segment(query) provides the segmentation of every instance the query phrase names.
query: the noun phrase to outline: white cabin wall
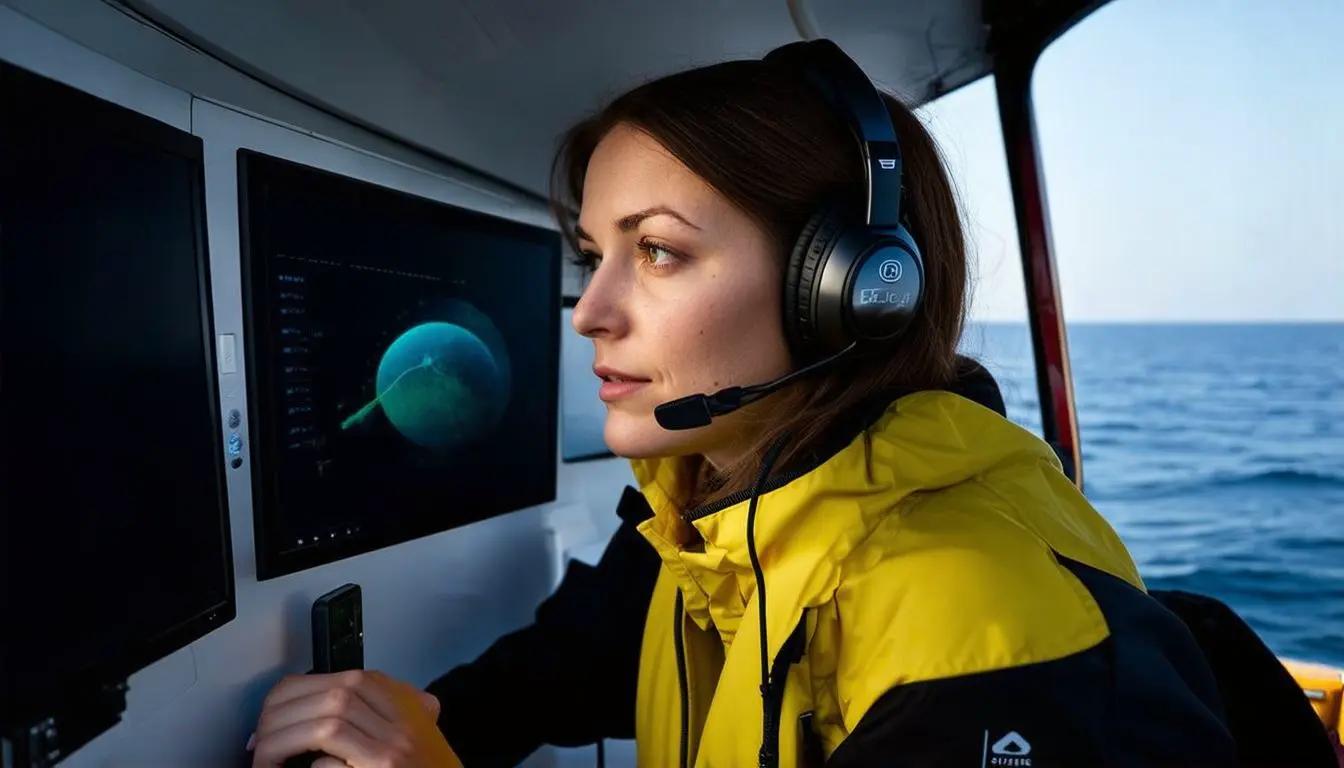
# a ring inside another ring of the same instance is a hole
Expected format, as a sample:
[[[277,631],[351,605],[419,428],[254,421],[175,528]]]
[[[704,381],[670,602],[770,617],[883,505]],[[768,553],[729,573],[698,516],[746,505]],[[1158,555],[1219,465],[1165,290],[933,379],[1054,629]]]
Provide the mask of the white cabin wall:
[[[352,581],[363,586],[366,665],[421,685],[482,651],[495,637],[529,622],[536,605],[553,589],[568,556],[593,561],[617,524],[613,509],[623,486],[633,481],[626,461],[606,460],[558,466],[557,501],[263,582],[255,580],[250,462],[226,471],[236,587],[237,618],[132,676],[123,721],[65,760],[68,766],[176,765],[243,765],[248,761],[243,745],[254,724],[263,695],[282,674],[307,670],[310,665],[308,620],[312,599],[341,584]],[[219,376],[221,417],[235,408],[247,414],[237,200],[236,152],[241,146],[445,202],[550,227],[545,207],[538,201],[304,105],[187,48],[99,2],[68,0],[16,1],[0,9],[0,58],[198,135],[204,142],[206,207],[216,334],[234,334],[239,342],[238,372]],[[592,765],[592,748],[571,750],[541,749],[526,765]],[[631,744],[609,744],[609,765],[633,764]],[[243,440],[252,439],[243,420]]]

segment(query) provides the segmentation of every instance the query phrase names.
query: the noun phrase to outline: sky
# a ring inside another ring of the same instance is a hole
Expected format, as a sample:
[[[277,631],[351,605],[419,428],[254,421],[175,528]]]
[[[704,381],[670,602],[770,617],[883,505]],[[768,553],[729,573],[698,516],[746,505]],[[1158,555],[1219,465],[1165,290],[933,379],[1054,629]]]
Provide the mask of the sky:
[[[1113,0],[1064,35],[1043,53],[1032,82],[1065,318],[1085,322],[1344,321],[1344,42],[1344,3],[1337,0]],[[982,79],[919,110],[944,151],[964,205],[974,262],[973,320],[1023,322],[1026,316],[1018,244],[992,78]]]

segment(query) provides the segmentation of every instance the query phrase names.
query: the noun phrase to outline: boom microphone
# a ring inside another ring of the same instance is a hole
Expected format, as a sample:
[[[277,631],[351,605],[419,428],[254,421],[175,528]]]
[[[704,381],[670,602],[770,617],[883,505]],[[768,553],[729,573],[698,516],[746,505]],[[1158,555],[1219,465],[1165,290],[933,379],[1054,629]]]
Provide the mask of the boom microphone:
[[[725,415],[772,393],[804,375],[818,370],[831,364],[855,348],[859,342],[855,341],[841,351],[796,371],[770,382],[746,387],[735,386],[722,389],[712,394],[694,394],[658,405],[655,409],[655,417],[659,425],[668,430],[681,430],[709,426],[713,417]]]

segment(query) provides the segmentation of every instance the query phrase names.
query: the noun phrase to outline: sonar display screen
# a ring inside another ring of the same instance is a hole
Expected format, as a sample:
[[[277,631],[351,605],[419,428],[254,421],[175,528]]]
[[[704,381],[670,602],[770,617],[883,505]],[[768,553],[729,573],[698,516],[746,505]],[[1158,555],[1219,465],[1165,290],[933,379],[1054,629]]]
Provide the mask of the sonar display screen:
[[[554,499],[559,345],[559,234],[425,199],[245,150],[239,156],[253,445],[253,473],[259,578],[267,578]]]

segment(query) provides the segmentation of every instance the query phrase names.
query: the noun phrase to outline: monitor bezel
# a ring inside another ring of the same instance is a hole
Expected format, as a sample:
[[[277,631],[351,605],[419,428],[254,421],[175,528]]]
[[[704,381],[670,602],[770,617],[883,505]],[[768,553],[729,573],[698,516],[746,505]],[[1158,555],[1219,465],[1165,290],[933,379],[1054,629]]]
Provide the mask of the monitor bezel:
[[[536,433],[552,447],[551,459],[542,470],[549,474],[546,497],[527,507],[460,516],[450,524],[411,527],[405,536],[372,536],[303,550],[283,552],[276,545],[269,512],[277,502],[278,479],[272,468],[277,457],[273,437],[263,426],[274,411],[274,393],[262,370],[268,353],[258,325],[256,290],[256,262],[266,254],[257,252],[250,200],[251,185],[257,165],[273,164],[292,171],[326,177],[338,183],[366,185],[390,201],[401,199],[412,205],[434,207],[464,223],[487,227],[547,248],[551,255],[544,277],[548,281],[546,317],[559,318],[561,299],[561,236],[559,231],[405,191],[372,181],[243,146],[236,151],[239,241],[246,357],[251,472],[255,562],[259,582],[405,543],[555,500],[558,487],[557,455],[559,422],[560,326],[557,318],[548,348],[550,380],[543,383],[553,406],[546,409],[545,431]]]
[[[201,138],[124,106],[95,97],[66,84],[33,73],[0,60],[0,92],[9,91],[9,98],[24,98],[24,104],[55,103],[73,124],[87,125],[92,130],[115,134],[118,138],[186,159],[191,165],[191,213],[202,338],[202,372],[205,378],[208,419],[214,463],[215,500],[222,550],[222,598],[180,622],[129,646],[120,658],[93,664],[76,671],[66,679],[112,684],[185,647],[236,618],[236,588],[219,387],[216,354],[213,292],[205,210],[204,149]],[[53,702],[24,707],[25,713],[56,706],[66,709],[61,691],[52,691]],[[19,715],[18,720],[31,719],[25,715]]]

